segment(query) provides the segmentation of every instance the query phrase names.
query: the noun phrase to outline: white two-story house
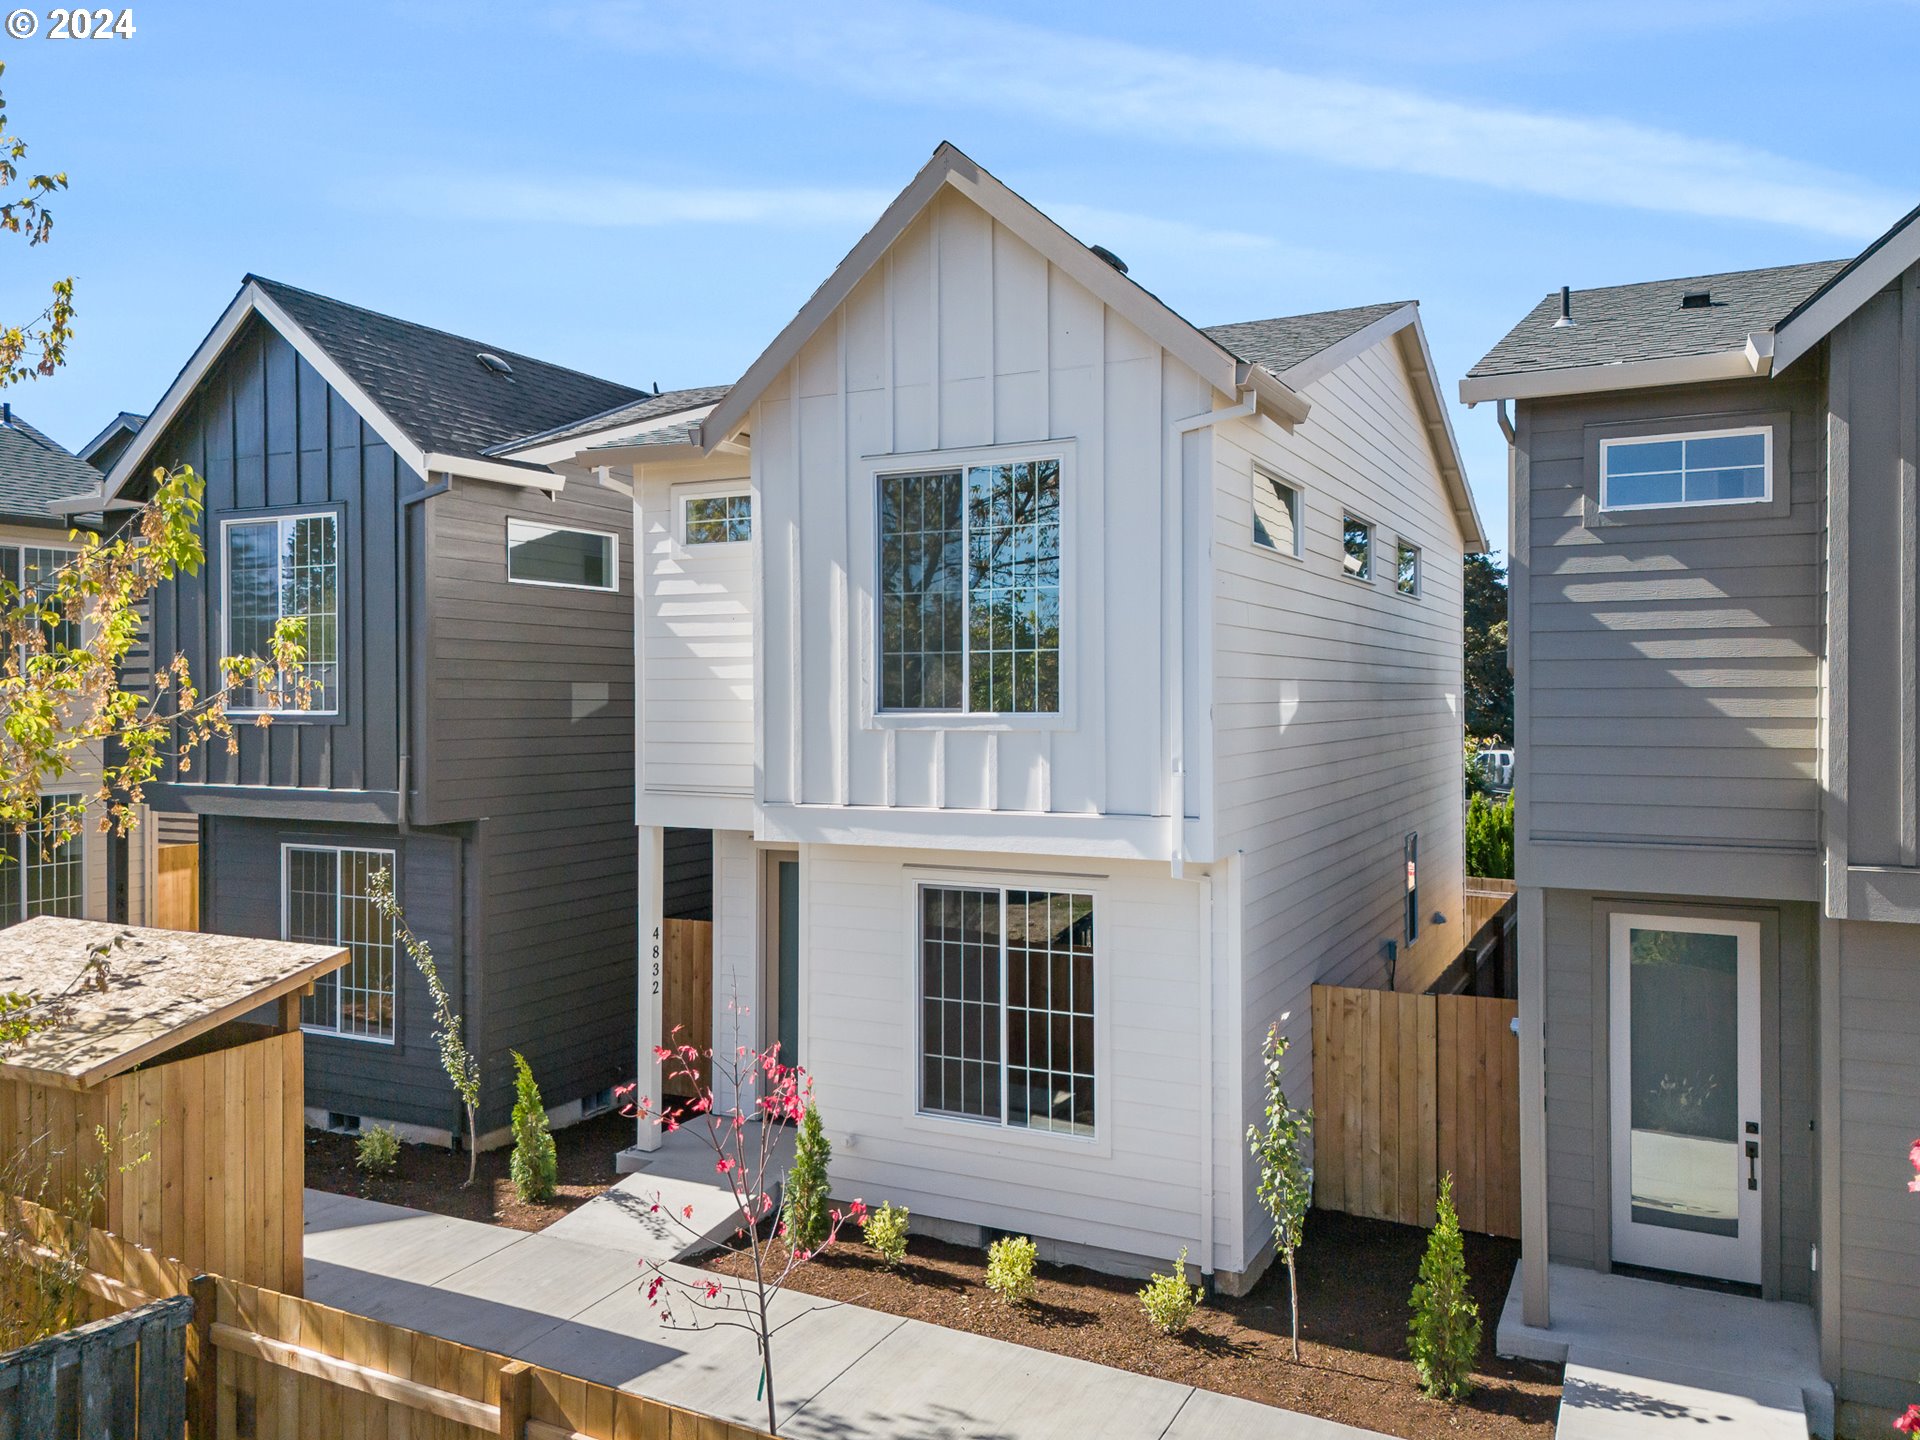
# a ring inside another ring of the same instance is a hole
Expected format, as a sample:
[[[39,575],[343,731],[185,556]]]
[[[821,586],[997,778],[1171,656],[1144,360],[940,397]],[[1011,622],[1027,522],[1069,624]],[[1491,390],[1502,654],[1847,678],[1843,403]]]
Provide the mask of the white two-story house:
[[[1290,1089],[1310,1102],[1309,985],[1320,980],[1423,989],[1462,949],[1462,555],[1484,544],[1417,313],[1408,302],[1200,330],[950,146],[943,147],[733,387],[658,396],[502,450],[632,491],[635,504],[642,1086],[660,1092],[649,1049],[664,1027],[650,942],[667,904],[666,864],[690,831],[711,835],[714,1043],[731,1053],[730,1002],[752,1010],[740,1044],[776,1040],[814,1076],[840,1193],[907,1204],[924,1232],[1032,1234],[1046,1253],[1128,1271],[1186,1247],[1224,1289],[1250,1282],[1271,1256],[1241,1137],[1262,1106],[1260,1043],[1276,1021],[1294,1039]]]

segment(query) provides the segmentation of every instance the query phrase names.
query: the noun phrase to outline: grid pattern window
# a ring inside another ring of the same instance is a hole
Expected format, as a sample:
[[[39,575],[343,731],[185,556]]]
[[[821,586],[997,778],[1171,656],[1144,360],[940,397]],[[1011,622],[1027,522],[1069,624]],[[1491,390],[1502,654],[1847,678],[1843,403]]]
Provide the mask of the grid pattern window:
[[[1343,519],[1343,552],[1342,559],[1343,573],[1349,578],[1362,581],[1371,581],[1373,574],[1372,558],[1373,540],[1373,526],[1368,522],[1347,514]]]
[[[1403,858],[1405,874],[1405,903],[1404,932],[1405,944],[1412,945],[1418,938],[1420,921],[1419,904],[1418,868],[1419,837],[1417,832],[1411,832],[1406,835],[1403,845]]]
[[[79,793],[40,796],[35,820],[22,831],[7,831],[0,852],[0,927],[43,914],[82,919],[84,911],[85,838],[83,829],[58,846],[51,844],[57,829],[52,817],[55,807],[77,805],[83,800]]]
[[[1713,504],[1762,502],[1771,499],[1771,428],[1759,428],[1681,436],[1602,440],[1600,449],[1601,508],[1611,510]]]
[[[31,601],[45,603],[53,596],[60,570],[75,558],[78,552],[70,548],[25,546],[0,546],[0,582],[5,582],[4,594],[8,609]],[[79,643],[79,626],[77,620],[64,616],[50,624],[43,624],[48,652],[76,648]]]
[[[1418,597],[1421,591],[1421,549],[1401,538],[1396,544],[1396,587],[1399,593],[1411,597]]]
[[[306,622],[304,679],[312,688],[310,710],[320,713],[336,712],[339,704],[339,570],[336,516],[326,513],[232,522],[226,526],[227,654],[271,658],[273,632],[283,619],[301,619]],[[238,694],[233,709],[252,711],[283,709],[282,697],[250,684]]]
[[[988,1121],[1013,1128],[1091,1137],[1096,1123],[1094,898],[1085,893],[928,885],[920,888],[920,1110],[925,1113]]]
[[[684,543],[688,546],[744,542],[752,537],[751,495],[747,493],[689,497],[685,503]]]
[[[607,591],[618,591],[618,537],[608,533],[564,528],[516,518],[507,519],[507,571],[510,582]]]
[[[350,954],[347,966],[317,980],[313,994],[302,999],[302,1024],[307,1028],[356,1038],[391,1042],[394,1034],[396,964],[396,939],[393,925],[372,902],[371,881],[380,870],[394,871],[394,852],[292,845],[284,851],[284,931],[288,940],[343,946]]]
[[[1288,555],[1300,555],[1300,493],[1297,488],[1257,470],[1253,480],[1253,536],[1255,543]]]
[[[974,466],[949,472],[879,477],[881,709],[949,711],[979,714],[1057,714],[1060,708],[1061,534],[1059,461],[1050,459]]]

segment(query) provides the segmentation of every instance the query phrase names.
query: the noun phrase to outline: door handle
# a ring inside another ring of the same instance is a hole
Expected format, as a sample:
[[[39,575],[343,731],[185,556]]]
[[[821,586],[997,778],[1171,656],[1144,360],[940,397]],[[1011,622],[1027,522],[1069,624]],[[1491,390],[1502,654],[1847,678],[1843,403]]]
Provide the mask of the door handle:
[[[1747,1189],[1752,1190],[1757,1190],[1757,1161],[1759,1153],[1759,1144],[1757,1140],[1750,1139],[1745,1142],[1745,1155],[1748,1163],[1749,1171],[1747,1179]]]

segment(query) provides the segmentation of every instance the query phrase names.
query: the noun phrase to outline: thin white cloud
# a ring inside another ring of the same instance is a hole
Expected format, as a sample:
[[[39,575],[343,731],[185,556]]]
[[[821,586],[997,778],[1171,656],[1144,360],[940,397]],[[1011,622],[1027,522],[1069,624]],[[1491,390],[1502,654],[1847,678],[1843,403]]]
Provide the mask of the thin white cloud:
[[[1568,200],[1703,216],[1758,220],[1853,238],[1875,235],[1908,207],[1903,198],[1868,180],[1806,164],[1747,145],[1703,138],[1629,121],[1440,98],[1379,84],[1307,74],[1242,59],[1176,52],[962,13],[916,0],[877,0],[850,14],[766,0],[612,0],[559,17],[599,40],[684,61],[688,54],[890,101],[1010,114],[1153,142],[1176,141],[1271,153],[1349,167],[1465,182]]]

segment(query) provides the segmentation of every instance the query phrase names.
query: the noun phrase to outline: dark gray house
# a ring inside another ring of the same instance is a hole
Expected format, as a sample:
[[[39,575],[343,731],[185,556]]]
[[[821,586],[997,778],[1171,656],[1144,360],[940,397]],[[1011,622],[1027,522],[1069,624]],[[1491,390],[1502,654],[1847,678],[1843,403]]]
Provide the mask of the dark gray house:
[[[1523,1093],[1546,1101],[1522,1109],[1525,1320],[1545,1327],[1559,1314],[1563,1267],[1699,1277],[1813,1309],[1821,1368],[1841,1400],[1841,1429],[1886,1423],[1848,1405],[1902,1408],[1920,1392],[1920,1198],[1907,1192],[1909,1149],[1920,1123],[1920,567],[1920,210],[1852,259],[1574,292],[1546,297],[1462,382],[1463,400],[1497,402],[1512,445],[1511,632],[1516,679],[1517,810]]]
[[[485,455],[500,442],[641,399],[643,391],[251,276],[144,424],[132,431],[104,481],[107,497],[140,498],[155,468],[189,464],[206,478],[205,567],[157,596],[152,632],[157,656],[186,655],[196,677],[208,677],[224,654],[259,653],[282,616],[307,617],[312,707],[261,716],[267,696],[234,696],[237,725],[238,754],[209,753],[150,792],[155,809],[191,817],[200,843],[203,929],[345,944],[354,959],[304,1002],[310,1123],[394,1122],[409,1137],[444,1141],[460,1130],[458,1105],[439,1067],[429,994],[367,896],[373,874],[390,866],[410,927],[431,945],[487,1073],[481,1136],[506,1124],[512,1093],[509,1048],[525,1053],[559,1122],[604,1105],[633,1068],[636,862],[633,822],[631,505],[585,472],[567,476]]]

